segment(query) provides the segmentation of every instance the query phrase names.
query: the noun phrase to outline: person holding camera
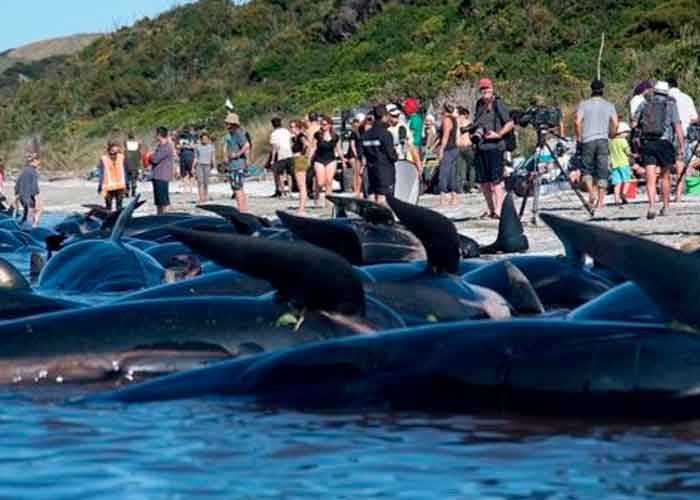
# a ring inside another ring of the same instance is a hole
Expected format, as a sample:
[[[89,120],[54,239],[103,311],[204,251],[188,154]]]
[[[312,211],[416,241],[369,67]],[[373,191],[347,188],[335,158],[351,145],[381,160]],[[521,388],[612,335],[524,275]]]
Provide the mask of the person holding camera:
[[[513,130],[514,124],[507,107],[501,98],[494,93],[492,81],[487,78],[483,78],[478,81],[478,85],[481,96],[476,105],[472,138],[476,148],[476,178],[479,183],[487,205],[487,211],[482,214],[482,218],[487,216],[496,219],[500,217],[501,208],[505,195],[503,179],[504,169],[503,165],[504,155],[506,149],[504,137]]]
[[[671,169],[675,167],[678,160],[682,161],[685,148],[685,140],[676,102],[669,94],[669,86],[667,82],[659,81],[654,88],[654,94],[637,108],[633,120],[632,126],[641,130],[641,162],[646,170],[646,182],[649,205],[647,219],[655,219],[657,167],[660,168],[663,205],[658,215],[665,215],[669,208],[671,183],[670,174]],[[677,153],[674,147],[674,135],[678,146]]]
[[[616,135],[618,124],[618,116],[613,104],[603,98],[604,84],[600,79],[594,79],[591,84],[591,97],[579,103],[575,119],[575,135],[577,143],[577,150],[581,155],[586,168],[582,180],[588,191],[591,213],[593,214],[596,208],[603,209],[609,180],[609,139]]]

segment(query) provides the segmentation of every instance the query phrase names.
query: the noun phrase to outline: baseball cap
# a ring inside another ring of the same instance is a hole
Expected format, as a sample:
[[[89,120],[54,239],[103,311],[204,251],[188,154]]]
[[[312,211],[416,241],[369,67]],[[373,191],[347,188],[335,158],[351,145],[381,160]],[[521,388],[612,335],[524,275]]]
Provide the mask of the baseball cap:
[[[418,105],[415,99],[411,98],[406,98],[403,104],[403,109],[405,114],[409,116],[418,112]]]
[[[491,80],[487,78],[482,78],[478,80],[478,86],[480,90],[488,88],[490,89],[494,88]]]
[[[397,105],[393,104],[388,104],[386,107],[386,112],[392,116],[400,116],[401,112]]]
[[[663,81],[658,81],[655,85],[653,90],[657,93],[664,94],[668,94],[669,90],[670,90],[669,85],[667,82]]]
[[[235,113],[228,113],[226,117],[225,122],[227,124],[231,124],[240,125],[240,123],[239,116]]]

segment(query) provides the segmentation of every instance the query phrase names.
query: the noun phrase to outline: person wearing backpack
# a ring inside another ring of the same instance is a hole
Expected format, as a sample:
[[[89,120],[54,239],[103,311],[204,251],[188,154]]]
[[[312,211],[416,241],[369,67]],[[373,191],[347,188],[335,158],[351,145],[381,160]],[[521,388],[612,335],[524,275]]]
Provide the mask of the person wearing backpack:
[[[669,84],[664,81],[658,81],[655,86],[653,94],[637,108],[633,118],[632,126],[639,129],[641,133],[641,163],[646,171],[646,182],[649,205],[647,219],[654,219],[656,215],[656,189],[657,167],[661,168],[662,206],[659,215],[665,215],[669,209],[671,184],[670,173],[678,158],[682,159],[685,143],[681,122],[675,100],[669,96]],[[675,135],[678,146],[678,156],[673,143]]]
[[[507,141],[512,142],[510,138],[513,132],[514,123],[510,116],[509,110],[501,98],[495,94],[491,79],[483,78],[478,81],[478,85],[481,96],[477,102],[474,114],[474,128],[482,134],[475,134],[475,138],[479,139],[476,145],[476,178],[479,183],[487,205],[487,211],[483,213],[481,217],[499,218],[503,201],[505,196],[505,190],[503,180],[504,168],[503,164]]]
[[[579,103],[575,119],[575,134],[578,150],[582,156],[584,164],[586,168],[582,180],[589,194],[590,207],[592,211],[603,208],[609,180],[609,139],[616,135],[618,124],[618,116],[614,105],[603,97],[604,89],[604,83],[598,79],[594,79],[591,84],[591,97]]]

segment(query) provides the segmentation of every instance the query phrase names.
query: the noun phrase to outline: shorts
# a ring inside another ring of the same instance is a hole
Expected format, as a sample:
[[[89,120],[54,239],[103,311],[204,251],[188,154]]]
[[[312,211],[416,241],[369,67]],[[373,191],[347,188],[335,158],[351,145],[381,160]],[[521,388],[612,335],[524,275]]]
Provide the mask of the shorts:
[[[602,188],[606,188],[608,184],[609,172],[609,143],[608,139],[596,139],[582,144],[581,149],[583,162],[585,165],[584,180],[594,180],[597,186]]]
[[[385,195],[383,196],[393,195],[395,183],[395,168],[385,165],[383,166],[368,166],[367,170],[368,186],[368,194]]]
[[[157,207],[168,206],[170,205],[169,192],[169,183],[168,181],[153,179],[152,181],[153,187],[154,203]]]
[[[498,184],[502,182],[504,173],[503,160],[503,151],[496,149],[483,150],[479,149],[476,153],[476,183],[487,183]]]
[[[676,159],[675,150],[671,142],[664,140],[647,140],[642,143],[641,152],[641,160],[642,166],[658,166],[664,169],[674,168]]]
[[[292,166],[293,174],[301,174],[305,173],[308,169],[308,159],[304,156],[297,156],[292,159],[293,168]]]
[[[233,191],[243,190],[244,186],[244,180],[245,176],[246,164],[245,160],[239,159],[234,159],[229,162],[228,171],[230,184]]]
[[[281,160],[274,163],[271,168],[274,173],[279,175],[284,174],[291,174],[293,169],[293,158],[289,158]]]
[[[622,166],[613,168],[610,175],[610,183],[614,186],[627,182],[632,179],[632,175],[631,170],[629,166]]]
[[[187,156],[181,156],[180,161],[180,176],[182,177],[193,176],[193,170],[194,156],[191,157]]]
[[[210,165],[202,164],[198,164],[196,168],[196,172],[197,180],[199,186],[207,187],[209,184],[209,175],[211,167]]]

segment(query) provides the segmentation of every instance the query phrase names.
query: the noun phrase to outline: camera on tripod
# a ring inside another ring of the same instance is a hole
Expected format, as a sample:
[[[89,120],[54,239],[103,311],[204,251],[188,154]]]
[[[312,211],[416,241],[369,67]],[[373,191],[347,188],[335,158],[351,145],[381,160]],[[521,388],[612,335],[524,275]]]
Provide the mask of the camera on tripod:
[[[511,116],[516,124],[521,127],[533,126],[536,129],[550,129],[559,127],[562,120],[562,113],[560,109],[556,107],[536,106],[531,106],[525,110],[515,110],[511,111]]]

